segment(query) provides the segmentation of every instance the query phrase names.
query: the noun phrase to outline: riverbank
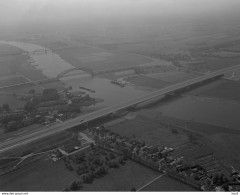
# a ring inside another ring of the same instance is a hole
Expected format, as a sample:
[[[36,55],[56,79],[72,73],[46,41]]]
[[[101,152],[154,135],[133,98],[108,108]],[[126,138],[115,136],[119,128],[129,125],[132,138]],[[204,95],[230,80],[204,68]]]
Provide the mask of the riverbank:
[[[119,69],[128,67],[142,64],[146,64],[153,61],[153,60],[146,57],[126,52],[116,52],[108,50],[98,47],[86,44],[79,41],[63,40],[59,37],[55,38],[46,38],[46,40],[42,39],[39,40],[29,41],[35,44],[42,45],[44,48],[46,45],[62,58],[64,60],[75,67],[79,67],[85,69],[89,69],[93,71],[97,71]],[[58,49],[57,43],[60,43],[60,47]]]
[[[207,97],[212,97],[221,99],[226,100],[235,101],[240,102],[240,82],[238,81],[234,81],[226,79],[221,79],[209,84],[210,85],[203,86],[193,90],[189,91],[187,94],[191,95]]]

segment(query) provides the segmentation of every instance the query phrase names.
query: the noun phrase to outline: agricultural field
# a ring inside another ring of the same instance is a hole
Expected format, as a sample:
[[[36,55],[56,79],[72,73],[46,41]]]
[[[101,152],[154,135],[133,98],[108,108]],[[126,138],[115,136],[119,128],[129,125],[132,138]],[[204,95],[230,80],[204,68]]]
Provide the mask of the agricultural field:
[[[63,59],[67,62],[76,67],[80,67],[91,70],[96,71],[102,70],[117,69],[125,68],[131,66],[147,63],[151,61],[147,58],[140,56],[132,54],[124,53],[115,53],[91,46],[85,45],[78,45],[77,47],[73,48],[67,48],[64,50],[56,50],[55,52]]]
[[[176,71],[168,71],[170,72],[165,72],[149,74],[146,76],[153,78],[158,79],[165,82],[172,83],[178,83],[182,82],[186,80],[192,79],[196,77],[201,76],[201,74],[197,73],[190,72]]]
[[[10,75],[8,76],[4,76],[0,77],[0,87],[5,86],[13,85],[15,84],[27,82],[27,80],[23,77],[20,75]]]
[[[1,105],[4,104],[8,104],[10,107],[10,109],[16,109],[23,108],[25,102],[20,100],[16,99],[16,96],[15,95],[1,94],[1,91],[0,93],[0,101]],[[14,93],[13,91],[12,93]]]
[[[189,63],[188,65],[188,69],[190,70],[203,72],[214,71],[225,68],[235,65],[239,64],[240,62],[240,58],[238,57],[233,58],[229,58],[213,57],[203,56],[202,58],[201,56],[202,63],[192,63],[194,64]]]
[[[22,50],[14,46],[6,45],[8,44],[0,44],[0,87],[5,86],[17,84],[32,81],[47,78],[42,75],[41,71],[37,70],[33,67],[31,65],[29,61],[29,57],[25,55],[22,55]],[[41,86],[25,86],[23,87],[16,87],[5,89],[0,89],[0,100],[1,104],[9,104],[12,109],[19,108],[23,106],[24,102],[18,100],[15,95],[20,95],[28,93],[30,89],[34,88],[36,92],[42,90]]]
[[[186,133],[182,132],[177,133],[173,133],[170,129],[164,128],[159,124],[158,113],[150,110],[145,109],[138,112],[135,118],[129,118],[124,121],[120,121],[119,123],[115,124],[113,123],[111,126],[111,122],[109,127],[111,131],[119,134],[122,136],[126,136],[134,139],[140,141],[144,141],[146,144],[151,145],[164,145],[168,147],[176,147],[183,144],[188,143],[188,136]]]
[[[96,156],[93,156],[94,150],[88,149],[77,153],[64,160],[59,160],[55,162],[46,158],[33,163],[26,166],[4,176],[1,176],[0,185],[1,191],[62,191],[70,188],[74,181],[78,182],[82,180],[81,171],[79,167],[84,166],[84,162],[74,160],[78,159],[82,159],[83,155],[86,162],[90,157],[95,159],[93,162],[86,165],[97,167],[99,163],[105,161],[105,158],[109,156],[109,162],[119,158],[117,154],[114,154],[108,151],[97,151]],[[122,165],[118,165],[117,167],[112,167],[106,168],[107,172],[103,175],[96,178],[90,181],[86,180],[86,182],[81,185],[80,191],[129,191],[133,188],[139,188],[156,177],[158,173],[142,166],[134,162],[127,160],[127,162]],[[106,166],[110,166],[112,164],[108,162]],[[97,162],[96,159],[101,159]],[[93,164],[96,161],[97,164]],[[63,178],[60,181],[59,178]]]
[[[147,76],[141,75],[142,76],[137,76],[131,77],[124,79],[124,80],[133,84],[137,86],[141,86],[149,88],[159,89],[164,87],[168,85],[168,83],[160,80],[159,79],[151,78]]]
[[[0,185],[0,190],[3,191],[60,191],[64,190],[64,186],[69,183],[77,179],[77,175],[76,175],[65,168],[63,161],[54,162],[50,160],[41,160],[25,167],[17,170],[4,176],[1,176]]]
[[[31,62],[29,61],[29,57],[26,55],[22,55],[23,51],[20,49],[14,46],[3,44],[0,43],[0,71],[2,76],[14,74],[19,73],[28,78],[31,80],[39,80],[45,78],[41,73],[41,71],[37,70],[33,67],[31,66]]]

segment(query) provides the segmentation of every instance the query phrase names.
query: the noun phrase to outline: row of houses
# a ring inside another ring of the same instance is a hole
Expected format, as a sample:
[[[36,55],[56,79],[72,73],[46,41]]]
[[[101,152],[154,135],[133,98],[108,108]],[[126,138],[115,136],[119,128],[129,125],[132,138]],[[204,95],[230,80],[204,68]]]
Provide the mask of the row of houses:
[[[94,136],[95,142],[103,147],[106,147],[119,150],[123,152],[129,156],[127,157],[129,157],[142,163],[146,165],[147,164],[152,166],[152,168],[156,169],[159,171],[163,171],[169,168],[170,167],[179,165],[183,163],[183,157],[177,158],[173,158],[171,154],[175,150],[172,148],[161,145],[162,146],[154,146],[148,145],[143,142],[140,142],[136,140],[121,136],[117,134],[112,132],[103,126],[100,127],[98,127],[90,129],[89,132]]]
[[[218,171],[211,172],[207,167],[211,167],[211,159],[215,164],[215,158],[211,156],[202,157],[195,162],[186,162],[183,157],[177,158],[173,158],[172,155],[174,149],[162,145],[160,146],[150,146],[142,142],[122,136],[116,133],[112,132],[104,126],[89,129],[89,133],[93,136],[96,143],[102,147],[109,148],[113,150],[121,151],[126,154],[129,158],[156,170],[167,173],[170,176],[196,188],[200,190],[207,191],[219,191],[220,188],[223,191],[230,189],[229,185],[226,182],[228,181],[221,171],[220,166]],[[240,176],[235,171],[232,177],[237,177],[236,181],[240,183]],[[213,173],[217,174],[221,174],[220,178],[218,182],[215,181]]]

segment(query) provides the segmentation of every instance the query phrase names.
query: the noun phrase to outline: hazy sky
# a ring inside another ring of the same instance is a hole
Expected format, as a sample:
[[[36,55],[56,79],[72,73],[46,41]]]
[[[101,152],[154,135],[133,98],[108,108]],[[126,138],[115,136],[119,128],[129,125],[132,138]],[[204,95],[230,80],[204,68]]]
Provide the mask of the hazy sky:
[[[200,15],[223,14],[230,14],[234,12],[240,11],[240,0],[0,0],[0,24],[10,25],[17,24],[28,21],[60,21],[75,20],[83,21],[114,18],[118,18],[143,17],[154,16],[177,17],[185,15],[189,17],[195,17]]]

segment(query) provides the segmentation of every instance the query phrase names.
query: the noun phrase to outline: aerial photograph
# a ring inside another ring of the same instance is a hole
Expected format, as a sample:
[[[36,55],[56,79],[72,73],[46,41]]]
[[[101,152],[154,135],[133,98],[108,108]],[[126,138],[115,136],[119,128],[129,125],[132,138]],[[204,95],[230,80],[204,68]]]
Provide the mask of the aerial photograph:
[[[237,193],[240,189],[240,0],[0,0],[0,194],[7,194],[43,192],[47,193],[100,192],[219,192]]]

